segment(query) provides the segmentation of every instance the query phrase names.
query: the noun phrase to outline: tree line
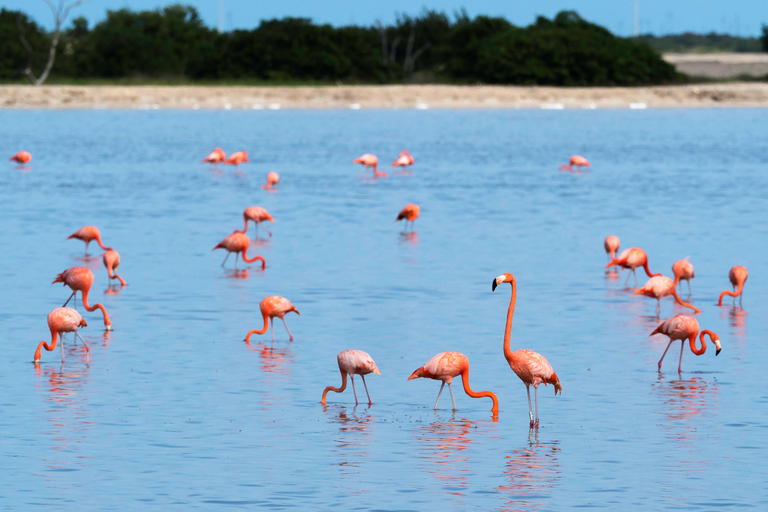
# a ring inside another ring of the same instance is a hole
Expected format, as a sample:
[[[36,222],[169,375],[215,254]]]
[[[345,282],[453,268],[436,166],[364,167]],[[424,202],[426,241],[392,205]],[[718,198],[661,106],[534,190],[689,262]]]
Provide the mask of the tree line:
[[[472,84],[480,83],[573,86],[662,84],[677,81],[682,77],[645,42],[616,36],[606,29],[583,19],[574,11],[562,11],[552,19],[540,17],[528,27],[518,27],[501,17],[480,16],[472,18],[462,11],[451,17],[444,13],[426,10],[416,17],[400,15],[394,24],[336,27],[302,18],[265,19],[254,29],[220,33],[206,26],[193,6],[175,5],[156,10],[136,11],[125,9],[107,11],[107,18],[90,28],[85,18],[77,18],[61,32],[56,59],[51,75],[55,79],[176,79],[196,81],[253,80],[276,82],[368,83],[373,84],[424,82]],[[52,35],[22,12],[4,9],[0,11],[0,80],[19,81],[25,68],[41,69],[47,62]]]

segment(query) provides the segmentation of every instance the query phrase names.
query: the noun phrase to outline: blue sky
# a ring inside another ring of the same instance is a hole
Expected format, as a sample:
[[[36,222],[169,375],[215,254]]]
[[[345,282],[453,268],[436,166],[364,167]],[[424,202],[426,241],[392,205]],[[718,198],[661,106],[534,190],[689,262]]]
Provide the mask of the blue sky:
[[[452,13],[464,6],[471,15],[485,14],[505,17],[516,25],[528,25],[539,15],[552,16],[562,9],[573,9],[589,20],[600,24],[619,35],[632,35],[634,0],[424,0],[420,3],[409,0],[288,0],[274,1],[252,0],[224,0],[224,24],[226,30],[237,28],[253,28],[262,19],[289,16],[310,17],[316,21],[335,25],[356,24],[372,24],[377,17],[385,21],[394,21],[396,11],[415,15],[425,7]],[[768,0],[640,0],[641,33],[716,32],[754,36],[759,34],[761,23],[768,23]],[[93,24],[104,18],[106,10],[127,7],[135,10],[150,9],[177,3],[195,6],[207,24],[215,27],[217,23],[218,0],[92,0],[73,11],[75,16],[83,15]],[[0,7],[25,11],[49,29],[52,25],[50,9],[43,0],[0,0]]]

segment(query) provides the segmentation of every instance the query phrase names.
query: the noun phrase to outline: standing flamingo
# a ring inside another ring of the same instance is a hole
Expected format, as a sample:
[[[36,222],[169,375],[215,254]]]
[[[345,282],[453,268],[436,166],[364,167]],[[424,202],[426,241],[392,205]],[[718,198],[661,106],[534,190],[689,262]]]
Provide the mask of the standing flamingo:
[[[116,250],[109,248],[103,255],[103,263],[105,267],[108,271],[109,280],[116,279],[120,281],[122,287],[127,284],[123,278],[116,273],[116,271],[120,263],[120,255]]]
[[[250,160],[248,160],[247,151],[240,151],[233,154],[223,162],[226,165],[235,165],[237,170],[239,170],[239,165],[242,163],[246,163]]]
[[[239,230],[235,230],[212,249],[213,250],[222,249],[222,248],[228,251],[227,255],[221,266],[223,267],[231,253],[241,253],[243,261],[250,263],[260,260],[262,264],[262,271],[265,267],[265,259],[261,256],[257,256],[253,258],[249,259],[246,255],[250,242],[249,237]],[[235,265],[235,270],[237,267],[237,256],[236,254]]]
[[[407,228],[407,224],[410,220],[411,224],[411,230],[413,230],[413,224],[418,217],[420,213],[420,208],[417,204],[409,203],[400,211],[395,221],[396,222],[405,219],[404,228],[404,233]]]
[[[30,153],[26,151],[20,151],[16,153],[16,154],[9,158],[9,161],[13,161],[19,164],[24,164],[30,162],[32,157]]]
[[[260,310],[264,320],[264,325],[261,330],[255,329],[248,331],[245,341],[247,344],[252,334],[264,334],[268,328],[268,320],[271,321],[272,341],[274,344],[274,317],[280,318],[283,322],[289,335],[291,341],[293,341],[293,337],[284,318],[285,314],[290,312],[294,312],[298,315],[300,315],[299,311],[295,308],[289,300],[280,296],[269,296],[260,301]]]
[[[604,242],[604,248],[608,256],[609,262],[615,258],[615,253],[619,250],[620,246],[620,241],[618,237],[613,235],[609,235]]]
[[[56,347],[58,340],[58,336],[65,332],[74,332],[76,337],[80,339],[89,353],[89,347],[76,330],[80,327],[86,327],[87,323],[75,309],[64,307],[60,308],[56,308],[50,312],[47,318],[52,340],[50,345],[43,340],[39,343],[34,355],[34,362],[38,363],[41,359],[41,349],[44,348],[48,351],[53,351]],[[65,361],[63,345],[62,345],[62,365]]]
[[[85,242],[85,256],[87,256],[88,247],[91,241],[96,240],[96,241],[102,250],[106,250],[111,249],[103,244],[101,239],[99,230],[94,226],[84,226],[68,237],[66,239],[78,239]]]
[[[562,392],[562,387],[558,377],[549,363],[542,355],[530,350],[522,349],[512,352],[510,346],[511,327],[516,301],[517,288],[514,276],[510,273],[505,273],[495,278],[492,283],[492,292],[500,284],[506,282],[511,284],[512,292],[510,304],[508,309],[503,346],[504,355],[511,368],[526,386],[528,395],[530,427],[538,427],[539,423],[538,412],[538,400],[537,395],[538,387],[541,383],[554,385],[555,395]],[[535,422],[531,405],[530,388],[533,384],[535,391],[536,413]]]
[[[73,292],[64,304],[65,307],[71,299],[76,299],[76,293],[80,290],[82,297],[82,302],[85,309],[90,312],[100,309],[103,315],[105,330],[112,331],[111,321],[104,306],[98,302],[92,306],[88,304],[88,294],[94,280],[94,274],[87,267],[72,267],[59,274],[51,284],[60,282],[71,288]]]
[[[676,287],[683,280],[687,281],[689,290],[689,297],[691,294],[691,290],[690,279],[695,278],[693,265],[688,260],[688,256],[686,258],[675,262],[672,267],[672,270],[675,277],[674,283]]]
[[[665,296],[672,295],[677,303],[683,306],[694,310],[697,315],[702,311],[690,304],[683,302],[679,297],[676,291],[675,283],[669,277],[658,275],[649,279],[644,286],[636,290],[633,295],[639,294],[657,299],[656,314],[658,316],[660,312],[660,299]]]
[[[206,158],[202,160],[202,163],[209,163],[214,165],[220,163],[224,162],[226,160],[226,156],[224,152],[220,147],[216,147]]]
[[[359,404],[356,394],[354,382],[354,375],[360,375],[363,381],[367,396],[369,401],[368,404],[372,406],[372,401],[365,382],[364,376],[371,373],[382,375],[370,355],[363,351],[349,349],[341,352],[337,355],[338,366],[341,374],[342,384],[340,388],[329,386],[324,389],[321,401],[322,406],[326,404],[326,396],[329,391],[340,393],[346,389],[348,374],[351,379],[355,401],[355,406]]]
[[[243,217],[245,222],[243,233],[247,232],[248,221],[250,220],[254,222],[256,231],[256,235],[255,239],[258,239],[258,229],[260,224],[266,221],[275,222],[274,218],[264,208],[256,206],[252,206],[245,209],[243,213]],[[261,227],[272,237],[272,233],[265,227]]]
[[[262,189],[271,190],[278,184],[279,184],[280,178],[278,173],[274,171],[270,171],[267,175],[266,179],[267,183],[264,185],[262,185]]]
[[[705,334],[709,335],[710,339],[716,346],[716,356],[721,352],[721,346],[719,338],[714,332],[707,330],[703,330],[700,335],[701,349],[696,350],[696,336],[699,332],[699,325],[696,319],[687,315],[678,315],[666,320],[655,329],[650,335],[661,334],[668,336],[670,340],[661,358],[658,363],[658,369],[661,370],[662,362],[673,341],[678,340],[682,340],[678,373],[681,373],[681,366],[685,339],[689,340],[691,351],[697,356],[705,353],[706,349],[706,344],[704,338]]]
[[[374,177],[388,177],[387,173],[383,171],[379,172],[377,169],[378,164],[378,160],[376,156],[372,154],[365,154],[360,157],[352,161],[356,163],[362,164],[366,168],[372,168]]]
[[[401,167],[401,172],[405,171],[406,167],[414,164],[414,160],[408,150],[402,150],[398,158],[392,163],[392,167]]]
[[[649,277],[659,276],[662,274],[651,274],[648,265],[648,260],[647,255],[644,250],[637,248],[630,248],[621,252],[617,258],[613,258],[606,266],[605,269],[615,265],[631,270],[631,274],[635,276],[635,285],[637,285],[637,278],[634,270],[642,265]],[[628,272],[625,284],[627,284],[629,276]]]
[[[735,297],[740,297],[740,305],[742,300],[742,294],[744,285],[748,277],[747,269],[743,266],[733,266],[729,272],[729,279],[733,287],[734,291],[725,290],[720,294],[719,299],[718,306],[722,306],[723,298],[727,295],[734,297],[734,305],[735,303]]]
[[[452,378],[461,375],[463,386],[466,394],[473,398],[479,398],[488,397],[492,399],[493,403],[491,411],[495,417],[498,413],[498,401],[496,395],[490,391],[474,392],[470,387],[468,379],[469,363],[468,359],[464,354],[457,352],[443,352],[434,356],[421,367],[414,371],[408,378],[409,381],[416,378],[428,378],[443,381],[433,409],[437,409],[440,396],[446,383],[448,384],[454,411],[456,410],[456,406],[451,384]]]
[[[564,163],[559,166],[559,171],[566,171],[570,172],[574,166],[577,167],[586,167],[591,168],[591,165],[587,159],[579,155],[573,155],[570,159],[569,164]]]

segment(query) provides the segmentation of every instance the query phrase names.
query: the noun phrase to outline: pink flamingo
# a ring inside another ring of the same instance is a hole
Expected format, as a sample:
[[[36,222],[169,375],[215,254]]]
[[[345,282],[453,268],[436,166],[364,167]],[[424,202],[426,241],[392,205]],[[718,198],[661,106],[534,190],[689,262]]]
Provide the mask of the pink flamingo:
[[[676,291],[675,281],[665,276],[658,275],[651,278],[640,288],[635,291],[632,295],[642,295],[657,299],[656,314],[658,316],[660,312],[660,299],[671,294],[677,303],[683,306],[694,310],[697,315],[702,311],[690,304],[683,302],[679,297]]]
[[[428,378],[443,381],[433,409],[437,409],[440,396],[446,383],[448,384],[454,411],[456,410],[456,406],[451,384],[452,378],[461,375],[463,386],[466,394],[473,398],[479,398],[488,397],[492,399],[493,403],[491,411],[495,417],[498,413],[498,400],[495,394],[489,391],[475,392],[470,388],[468,379],[469,363],[468,359],[464,354],[457,352],[443,352],[434,356],[421,367],[416,370],[409,376],[408,380],[419,378]]]
[[[88,247],[91,241],[96,240],[96,241],[102,250],[109,250],[110,248],[105,246],[102,242],[98,228],[94,226],[84,226],[68,237],[66,239],[78,239],[85,242],[85,256],[87,256]]]
[[[76,337],[80,339],[85,346],[88,353],[90,349],[88,345],[79,334],[77,331],[79,327],[86,327],[87,323],[75,309],[64,307],[56,308],[49,313],[47,320],[51,336],[51,345],[43,341],[39,343],[34,355],[34,362],[38,363],[41,359],[41,349],[44,348],[48,351],[52,351],[56,348],[58,340],[58,336],[65,332],[74,332]],[[62,345],[62,365],[65,361],[64,350]]]
[[[727,295],[734,297],[734,305],[735,303],[735,297],[740,297],[740,305],[742,300],[742,294],[744,285],[748,277],[747,269],[743,266],[733,266],[729,272],[729,279],[733,287],[734,291],[730,291],[726,290],[721,293],[719,297],[718,306],[722,306],[723,298]]]
[[[216,147],[206,158],[202,160],[202,163],[209,163],[214,165],[220,163],[224,162],[226,160],[226,156],[224,152],[220,147]]]
[[[62,282],[64,286],[70,287],[73,291],[63,306],[64,308],[72,298],[76,300],[76,293],[80,290],[84,308],[90,312],[94,311],[98,308],[102,313],[106,332],[112,330],[111,321],[105,307],[100,302],[91,306],[88,302],[88,295],[94,280],[94,275],[87,267],[72,267],[57,275],[57,276],[51,284]]]
[[[267,175],[266,179],[268,184],[262,185],[262,189],[271,190],[278,184],[279,184],[280,178],[278,173],[274,171],[270,171]]]
[[[285,314],[289,312],[294,312],[298,315],[300,315],[299,311],[295,308],[289,300],[280,296],[269,296],[260,301],[260,308],[264,321],[264,325],[262,329],[254,329],[248,332],[244,342],[248,343],[252,334],[264,334],[268,327],[268,320],[271,321],[272,341],[274,344],[274,317],[278,317],[282,320],[289,335],[291,341],[293,341],[293,337],[284,318]]]
[[[223,162],[226,165],[235,165],[237,170],[239,170],[239,165],[242,163],[246,163],[250,160],[248,160],[247,151],[240,151],[233,154]]]
[[[625,268],[630,269],[633,276],[635,276],[635,285],[637,285],[637,278],[634,270],[642,265],[649,277],[659,276],[662,274],[651,274],[648,265],[648,260],[647,255],[644,250],[637,248],[630,248],[621,252],[618,257],[613,259],[607,264],[605,268],[608,268],[615,265]],[[625,282],[625,286],[628,283],[629,273]]]
[[[372,406],[372,401],[365,381],[364,376],[371,373],[382,375],[370,355],[363,351],[349,349],[341,352],[337,355],[338,366],[341,374],[342,382],[340,389],[330,385],[324,389],[321,401],[322,406],[326,404],[326,396],[329,391],[340,393],[346,389],[348,374],[351,379],[355,401],[355,406],[359,404],[356,394],[354,379],[354,375],[361,375],[368,398],[368,404]]]
[[[374,177],[388,177],[387,173],[383,171],[379,172],[377,169],[378,164],[378,160],[376,156],[372,154],[365,154],[360,157],[352,161],[356,163],[362,164],[366,168],[372,168]]]
[[[395,221],[396,222],[404,219],[404,232],[407,228],[408,222],[411,222],[411,230],[413,230],[413,225],[415,221],[418,217],[420,213],[420,208],[417,204],[409,203],[400,211]]]
[[[392,167],[400,167],[403,173],[407,167],[414,164],[414,160],[408,150],[402,150],[398,158],[392,163]]]
[[[574,166],[577,167],[586,167],[591,168],[591,165],[587,159],[579,155],[573,155],[570,159],[569,164],[564,163],[559,166],[559,171],[566,171],[570,172]]]
[[[120,281],[122,287],[127,284],[123,278],[116,273],[116,271],[120,263],[120,257],[119,253],[115,250],[110,248],[103,255],[103,263],[105,267],[108,271],[109,280],[116,279]]]
[[[13,161],[19,164],[24,164],[30,162],[32,157],[30,153],[26,151],[20,151],[16,153],[16,154],[9,158],[9,161]]]
[[[604,248],[607,254],[609,261],[613,260],[615,257],[615,253],[619,250],[620,246],[620,241],[618,237],[613,235],[609,235],[604,242]]]
[[[674,283],[676,287],[683,280],[687,281],[689,290],[689,297],[691,294],[691,290],[690,279],[695,278],[693,265],[688,260],[688,256],[685,259],[679,260],[673,264],[672,269],[675,278]]]
[[[538,387],[541,383],[548,384],[553,384],[555,395],[562,392],[562,387],[558,377],[549,363],[542,355],[530,350],[522,349],[512,352],[510,346],[511,328],[516,301],[517,288],[514,276],[510,273],[505,273],[494,279],[492,283],[492,292],[498,285],[506,282],[511,284],[512,293],[507,315],[503,347],[504,354],[510,367],[526,386],[528,396],[530,425],[531,428],[538,427],[539,423],[538,412],[538,400],[537,395]],[[536,411],[535,422],[531,404],[530,385],[534,385],[535,393]]]
[[[249,238],[241,231],[235,230],[211,250],[224,249],[229,252],[228,253],[221,265],[223,267],[231,253],[241,253],[243,261],[247,263],[252,263],[260,260],[262,264],[262,271],[265,267],[265,260],[262,256],[258,256],[249,259],[246,255],[250,242]],[[237,267],[237,257],[236,255],[235,264],[235,270]]]
[[[252,206],[245,209],[243,215],[245,225],[243,233],[247,232],[248,221],[250,220],[254,222],[256,231],[256,239],[258,239],[258,229],[260,224],[266,221],[275,222],[274,218],[270,215],[266,209],[256,206]],[[272,233],[265,227],[261,227],[272,237]]]
[[[706,344],[703,336],[707,334],[716,347],[716,355],[720,354],[721,348],[719,337],[713,332],[709,330],[703,330],[700,335],[701,349],[696,349],[696,336],[699,332],[699,325],[696,319],[687,315],[678,315],[666,320],[655,329],[650,335],[661,334],[668,336],[670,340],[661,358],[658,363],[658,369],[661,370],[662,362],[673,341],[678,340],[682,340],[678,373],[681,373],[681,367],[683,351],[685,345],[684,341],[688,338],[691,350],[697,356],[705,353],[706,349]]]

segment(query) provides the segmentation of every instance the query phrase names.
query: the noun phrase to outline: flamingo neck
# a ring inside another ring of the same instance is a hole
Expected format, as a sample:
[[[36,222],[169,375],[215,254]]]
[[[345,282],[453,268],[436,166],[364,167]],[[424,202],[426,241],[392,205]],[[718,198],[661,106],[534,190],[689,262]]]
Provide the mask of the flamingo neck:
[[[516,302],[516,282],[514,277],[510,284],[511,284],[512,291],[510,303],[508,310],[504,336],[503,349],[505,357],[510,362],[514,357],[510,347],[511,328]]]
[[[735,292],[728,290],[723,291],[720,295],[719,299],[718,306],[722,306],[722,301],[725,296],[737,297],[741,295],[745,281],[739,281]]]
[[[51,336],[52,340],[50,345],[44,341],[40,342],[35,352],[34,357],[34,362],[39,362],[41,358],[41,349],[44,348],[48,351],[52,351],[56,348],[58,339],[58,334],[55,330],[51,330]]]
[[[97,308],[100,309],[103,315],[105,328],[106,326],[109,331],[111,328],[111,321],[105,307],[99,303],[92,305],[92,306],[88,304],[88,298],[89,288],[81,290],[82,295],[82,299],[83,305],[86,310],[90,312],[95,311]]]
[[[684,307],[690,308],[691,309],[697,314],[701,313],[701,310],[700,310],[694,306],[688,303],[686,303],[681,300],[676,292],[676,288],[674,286],[671,288],[672,292],[671,293],[677,303]]]
[[[706,351],[706,345],[704,337],[705,334],[709,334],[711,340],[713,332],[706,330],[702,330],[699,337],[701,345],[700,349],[696,349],[696,336],[695,334],[690,337],[689,340],[691,350],[694,354],[698,356],[703,355]]]
[[[111,248],[104,245],[99,234],[95,239],[98,244],[102,250],[110,250]]]
[[[242,259],[247,263],[252,263],[256,261],[260,260],[262,264],[262,271],[265,267],[265,260],[262,256],[258,256],[249,259],[246,255],[246,250],[244,250],[240,253],[242,254]]]
[[[644,264],[643,265],[645,271],[649,278],[656,277],[654,276],[659,276],[662,274],[652,274],[649,269],[647,258]]]
[[[342,381],[341,387],[337,388],[333,386],[329,386],[324,389],[321,401],[321,404],[324,405],[326,404],[326,396],[329,391],[333,391],[337,393],[341,393],[346,389],[347,383],[347,373],[342,370],[340,370]]]
[[[493,405],[491,411],[494,415],[498,415],[498,400],[495,394],[489,391],[475,392],[471,389],[469,384],[468,377],[468,369],[465,369],[461,374],[462,379],[462,383],[466,394],[473,398],[482,398],[487,397],[492,399]]]
[[[261,330],[257,329],[250,330],[247,334],[247,335],[244,342],[249,343],[249,340],[252,334],[259,334],[259,335],[263,334],[267,331],[268,327],[268,320],[269,318],[267,314],[263,314],[264,324],[262,329]]]

